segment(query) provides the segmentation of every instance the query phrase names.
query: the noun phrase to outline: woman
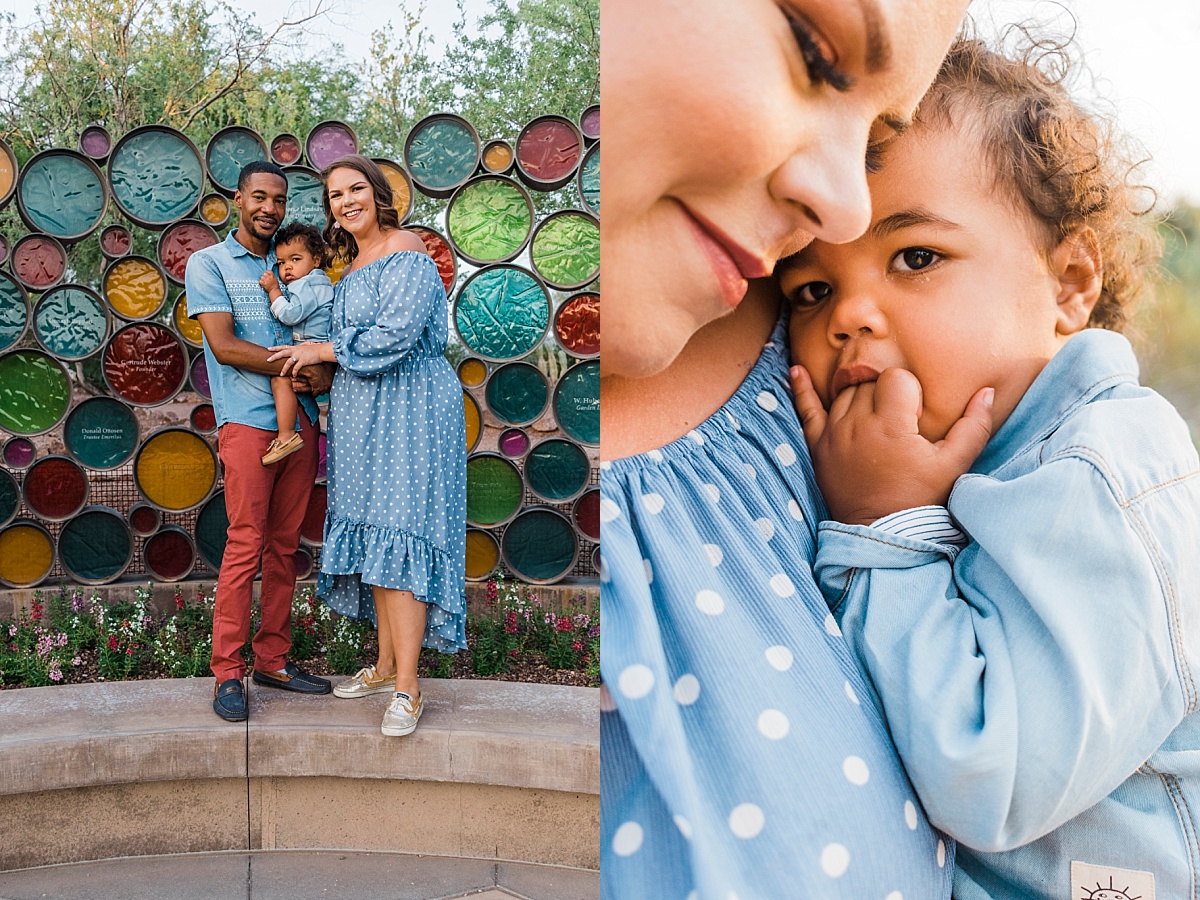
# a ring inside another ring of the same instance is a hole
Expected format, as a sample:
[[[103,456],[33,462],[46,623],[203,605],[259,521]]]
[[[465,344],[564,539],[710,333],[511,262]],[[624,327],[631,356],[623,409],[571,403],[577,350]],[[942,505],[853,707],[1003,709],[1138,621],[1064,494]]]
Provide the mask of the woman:
[[[760,278],[813,237],[849,241],[866,228],[870,213],[863,163],[870,144],[905,126],[956,30],[965,0],[696,0],[685,7],[665,0],[606,0],[604,43],[605,216],[601,224],[606,302],[602,381],[602,601],[604,609],[601,871],[604,900],[829,897],[948,898],[954,849],[927,825],[897,759],[871,688],[850,657],[812,579],[816,527],[823,512],[786,380],[787,353],[776,288]]]
[[[378,165],[363,156],[342,156],[323,171],[326,242],[348,265],[335,289],[331,341],[276,348],[272,360],[289,358],[282,372],[323,361],[339,364],[329,396],[328,501],[318,594],[338,612],[354,618],[370,617],[378,627],[379,660],[335,689],[337,696],[350,698],[391,691],[393,695],[382,722],[382,733],[395,736],[412,733],[423,710],[416,669],[422,644],[447,653],[465,648],[465,424],[460,389],[453,369],[443,356],[448,335],[447,297],[436,266],[419,237],[400,228],[390,186]]]

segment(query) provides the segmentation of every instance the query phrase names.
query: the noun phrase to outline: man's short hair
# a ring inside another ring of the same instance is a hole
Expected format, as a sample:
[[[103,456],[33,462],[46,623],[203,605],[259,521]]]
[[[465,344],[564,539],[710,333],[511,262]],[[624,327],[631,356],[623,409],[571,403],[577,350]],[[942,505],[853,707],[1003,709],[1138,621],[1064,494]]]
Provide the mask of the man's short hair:
[[[238,191],[244,190],[251,177],[256,174],[271,174],[283,179],[287,185],[287,177],[281,167],[272,162],[264,160],[255,160],[243,167],[239,175],[237,186]]]

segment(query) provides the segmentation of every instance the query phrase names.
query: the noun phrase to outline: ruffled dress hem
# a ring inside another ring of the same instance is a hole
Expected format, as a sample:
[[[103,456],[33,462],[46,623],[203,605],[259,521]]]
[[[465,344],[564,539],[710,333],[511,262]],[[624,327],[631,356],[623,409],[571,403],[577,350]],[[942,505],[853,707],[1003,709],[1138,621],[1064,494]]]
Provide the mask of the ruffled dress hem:
[[[317,588],[317,595],[340,614],[357,619],[368,618],[376,625],[377,620],[372,586],[412,592],[417,599],[433,607],[428,611],[423,646],[447,653],[467,648],[465,629],[465,584],[461,565],[455,565],[450,555],[421,536],[399,528],[365,523],[327,516]]]

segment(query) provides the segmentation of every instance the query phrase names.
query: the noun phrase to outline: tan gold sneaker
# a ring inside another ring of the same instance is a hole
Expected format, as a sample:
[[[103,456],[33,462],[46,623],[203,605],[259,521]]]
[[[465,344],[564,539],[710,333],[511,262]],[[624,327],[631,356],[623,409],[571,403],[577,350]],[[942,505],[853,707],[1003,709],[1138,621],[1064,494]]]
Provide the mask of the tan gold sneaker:
[[[379,675],[373,665],[359,670],[351,679],[337,685],[333,689],[334,695],[340,698],[351,699],[362,697],[379,693],[392,692],[394,688],[395,675]]]
[[[407,694],[402,692],[395,692],[393,697],[384,715],[380,731],[385,735],[392,736],[402,736],[412,733],[416,728],[423,709],[423,703],[419,697],[415,700]]]

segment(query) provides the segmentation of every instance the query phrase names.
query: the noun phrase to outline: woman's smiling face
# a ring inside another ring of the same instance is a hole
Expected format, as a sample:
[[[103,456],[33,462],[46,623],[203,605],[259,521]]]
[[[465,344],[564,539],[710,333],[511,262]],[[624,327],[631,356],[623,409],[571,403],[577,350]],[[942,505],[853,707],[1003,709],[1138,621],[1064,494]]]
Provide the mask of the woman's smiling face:
[[[932,78],[961,18],[967,0],[605,0],[602,69],[605,210],[602,219],[602,279],[605,291],[604,347],[600,362],[605,373],[641,378],[665,369],[697,329],[737,307],[746,291],[746,279],[770,275],[776,261],[818,236],[834,243],[861,235],[871,217],[863,164],[870,140],[882,141],[905,123]]]
[[[377,224],[377,213],[373,190],[366,176],[352,168],[345,167],[332,170],[327,178],[326,189],[332,214],[342,229],[356,237],[368,231]]]

